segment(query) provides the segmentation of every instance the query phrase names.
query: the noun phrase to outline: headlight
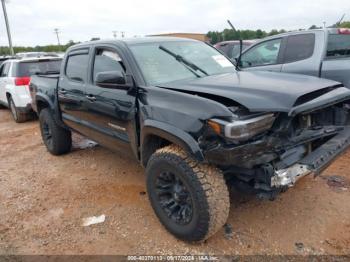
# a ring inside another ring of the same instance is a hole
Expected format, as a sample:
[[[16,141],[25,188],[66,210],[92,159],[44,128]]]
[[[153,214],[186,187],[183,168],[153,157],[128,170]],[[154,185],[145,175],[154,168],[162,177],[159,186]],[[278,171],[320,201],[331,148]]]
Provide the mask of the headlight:
[[[227,122],[223,120],[217,119],[212,119],[208,121],[209,126],[218,134],[223,135],[228,138],[239,141],[244,141],[271,128],[275,120],[275,115],[271,113],[271,114],[262,115],[257,117],[241,120],[235,120],[232,122]]]

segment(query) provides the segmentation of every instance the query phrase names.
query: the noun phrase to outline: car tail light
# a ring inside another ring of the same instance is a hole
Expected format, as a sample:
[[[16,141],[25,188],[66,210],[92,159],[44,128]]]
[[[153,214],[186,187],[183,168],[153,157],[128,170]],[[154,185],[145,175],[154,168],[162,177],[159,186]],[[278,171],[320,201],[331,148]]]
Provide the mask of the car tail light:
[[[29,77],[16,77],[15,80],[15,84],[16,86],[29,85],[31,78]]]
[[[350,29],[346,28],[339,28],[338,31],[339,34],[350,34]]]

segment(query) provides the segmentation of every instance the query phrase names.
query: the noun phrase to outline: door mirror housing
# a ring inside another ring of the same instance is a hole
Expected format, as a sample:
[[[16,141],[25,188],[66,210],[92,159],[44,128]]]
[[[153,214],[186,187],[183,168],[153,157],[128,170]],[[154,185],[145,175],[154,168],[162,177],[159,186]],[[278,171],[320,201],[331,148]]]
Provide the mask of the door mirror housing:
[[[106,72],[101,72],[96,75],[96,79],[95,81],[97,86],[103,87],[106,88],[116,88],[124,86],[127,86],[127,80],[126,76],[123,72],[119,71],[104,71]]]

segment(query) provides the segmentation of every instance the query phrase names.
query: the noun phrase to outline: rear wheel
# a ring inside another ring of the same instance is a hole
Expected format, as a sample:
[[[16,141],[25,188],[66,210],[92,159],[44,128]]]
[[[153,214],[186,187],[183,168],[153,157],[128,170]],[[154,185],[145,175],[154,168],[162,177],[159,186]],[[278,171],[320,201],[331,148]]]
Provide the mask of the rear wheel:
[[[16,123],[22,123],[28,120],[28,115],[24,113],[19,111],[14,102],[12,98],[10,96],[8,100],[10,110],[13,118]]]
[[[180,239],[188,241],[202,241],[214,234],[226,223],[229,211],[229,195],[227,187],[221,171],[214,166],[198,163],[179,147],[174,145],[170,145],[156,151],[151,157],[146,168],[147,178],[147,188],[150,201],[155,212],[161,222],[168,231]]]
[[[49,109],[46,108],[41,111],[39,115],[40,127],[42,138],[49,152],[54,155],[60,155],[70,152],[72,144],[71,133],[70,131],[58,125],[55,121]]]

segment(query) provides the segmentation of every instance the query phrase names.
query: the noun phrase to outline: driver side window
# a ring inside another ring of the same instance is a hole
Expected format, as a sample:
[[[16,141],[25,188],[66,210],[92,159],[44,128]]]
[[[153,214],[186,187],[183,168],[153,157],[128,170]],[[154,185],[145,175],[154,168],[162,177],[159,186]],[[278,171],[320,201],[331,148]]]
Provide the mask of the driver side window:
[[[93,82],[95,82],[97,74],[101,72],[114,71],[118,71],[126,73],[125,72],[125,66],[121,58],[117,52],[107,49],[97,49],[95,56],[93,71]]]
[[[283,39],[273,39],[275,40],[270,40],[257,45],[242,55],[241,60],[241,67],[245,68],[250,67],[277,64],[278,60],[278,57],[282,40]]]

